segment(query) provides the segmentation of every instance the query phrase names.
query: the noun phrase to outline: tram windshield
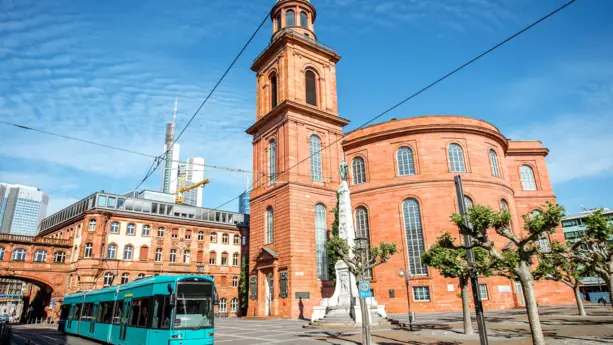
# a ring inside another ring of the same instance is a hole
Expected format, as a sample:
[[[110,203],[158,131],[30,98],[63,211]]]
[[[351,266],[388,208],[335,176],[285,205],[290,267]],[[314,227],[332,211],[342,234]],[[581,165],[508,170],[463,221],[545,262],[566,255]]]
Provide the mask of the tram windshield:
[[[178,284],[176,294],[177,296],[173,329],[196,329],[213,327],[214,307],[214,288],[212,283],[208,282],[187,282]]]

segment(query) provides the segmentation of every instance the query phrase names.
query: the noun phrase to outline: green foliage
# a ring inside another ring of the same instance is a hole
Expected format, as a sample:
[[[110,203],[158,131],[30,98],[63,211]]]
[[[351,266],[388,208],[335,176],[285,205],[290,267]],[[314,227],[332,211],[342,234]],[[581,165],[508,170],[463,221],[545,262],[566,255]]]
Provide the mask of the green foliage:
[[[602,214],[602,210],[597,210],[591,214],[583,221],[586,225],[585,235],[588,239],[592,239],[601,242],[606,242],[608,243],[613,235],[613,224],[610,223],[607,217]]]
[[[587,267],[581,264],[575,253],[568,248],[565,244],[556,241],[551,244],[551,251],[546,253],[541,253],[538,267],[534,273],[535,279],[544,278],[563,282],[572,287],[578,286],[581,279],[589,276],[594,273]]]
[[[357,277],[361,279],[361,273],[362,269],[366,271],[386,262],[397,252],[397,244],[381,242],[378,246],[372,247],[366,251],[356,247],[352,248],[349,245],[345,240],[338,237],[333,237],[326,245],[328,252],[336,255],[347,264],[351,272]],[[362,268],[362,262],[364,263]]]
[[[613,235],[613,226],[609,221],[606,216],[603,215],[601,209],[589,215],[584,221],[586,228],[580,243],[577,243],[577,256],[580,261],[587,266],[602,278],[609,286],[613,288],[613,243],[611,239]],[[609,291],[612,298],[613,298],[613,291]]]
[[[339,234],[339,194],[338,191],[336,195],[337,199],[336,207],[330,211],[334,216],[334,220],[332,224],[331,233],[331,238],[338,238]],[[330,279],[334,284],[336,281],[336,272],[335,268],[336,262],[341,258],[334,252],[328,250],[328,270]]]
[[[248,256],[247,252],[242,258],[240,275],[239,286],[239,295],[241,315],[246,315],[247,310],[248,306],[248,287],[249,289],[248,280],[248,273],[249,269]]]

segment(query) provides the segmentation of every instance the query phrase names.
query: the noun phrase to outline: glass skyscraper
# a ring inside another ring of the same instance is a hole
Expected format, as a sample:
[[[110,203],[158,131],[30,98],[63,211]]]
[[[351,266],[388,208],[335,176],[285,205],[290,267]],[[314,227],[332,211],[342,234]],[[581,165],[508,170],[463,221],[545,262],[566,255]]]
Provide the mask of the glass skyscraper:
[[[46,216],[49,199],[47,194],[34,187],[20,185],[0,184],[0,212],[2,215],[2,220],[0,226],[0,233],[21,235],[34,236],[38,234],[38,226],[41,220]]]

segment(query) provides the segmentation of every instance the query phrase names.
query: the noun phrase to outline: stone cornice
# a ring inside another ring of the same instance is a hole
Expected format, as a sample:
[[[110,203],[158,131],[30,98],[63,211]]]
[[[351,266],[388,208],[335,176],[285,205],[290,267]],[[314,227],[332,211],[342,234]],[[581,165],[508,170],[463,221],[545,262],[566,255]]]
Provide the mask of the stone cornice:
[[[278,115],[285,113],[289,110],[293,110],[314,118],[320,119],[329,123],[343,127],[347,125],[350,121],[346,119],[307,105],[287,100],[285,100],[265,115],[258,120],[250,127],[246,131],[247,134],[255,135],[256,132],[273,118]]]
[[[508,150],[508,140],[501,133],[485,127],[465,124],[429,124],[425,125],[413,125],[403,126],[382,131],[378,131],[364,135],[359,135],[360,130],[347,134],[346,139],[342,141],[343,150],[347,150],[376,141],[409,135],[437,132],[455,132],[475,134],[485,136],[496,141],[501,144],[505,152]]]
[[[545,148],[538,148],[534,147],[536,148],[509,148],[506,153],[507,156],[541,156],[545,157],[549,154],[549,149]]]
[[[437,178],[425,180],[405,181],[401,181],[374,186],[358,190],[354,189],[351,190],[351,194],[356,196],[363,194],[369,194],[373,192],[377,192],[384,189],[388,189],[398,187],[404,187],[408,185],[414,185],[420,187],[444,184],[454,185],[453,177],[448,178]],[[462,179],[465,185],[478,184],[490,186],[495,186],[512,194],[515,195],[514,189],[507,184],[500,182],[490,181],[462,176],[464,177]]]

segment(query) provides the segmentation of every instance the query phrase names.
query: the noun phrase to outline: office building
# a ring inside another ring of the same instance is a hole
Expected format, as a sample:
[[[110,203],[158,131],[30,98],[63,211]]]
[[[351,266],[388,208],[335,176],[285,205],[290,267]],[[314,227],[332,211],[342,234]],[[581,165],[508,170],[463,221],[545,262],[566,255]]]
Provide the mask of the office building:
[[[161,185],[160,190],[164,193],[176,194],[177,186],[179,163],[180,144],[174,143],[175,139],[175,129],[177,109],[177,101],[175,101],[173,121],[166,124],[166,128],[164,150],[165,155],[162,164]]]
[[[0,226],[0,233],[33,236],[37,235],[39,222],[46,216],[49,199],[47,194],[34,187],[19,185],[4,184],[5,190],[1,208],[3,209],[2,222]]]
[[[189,187],[204,180],[204,165],[205,161],[204,158],[197,157],[193,158],[188,158],[187,162],[179,164],[179,176],[183,178],[184,187]],[[202,207],[203,199],[203,187],[198,187],[183,193],[184,204],[200,207]],[[180,179],[177,183],[177,189],[179,189]]]

